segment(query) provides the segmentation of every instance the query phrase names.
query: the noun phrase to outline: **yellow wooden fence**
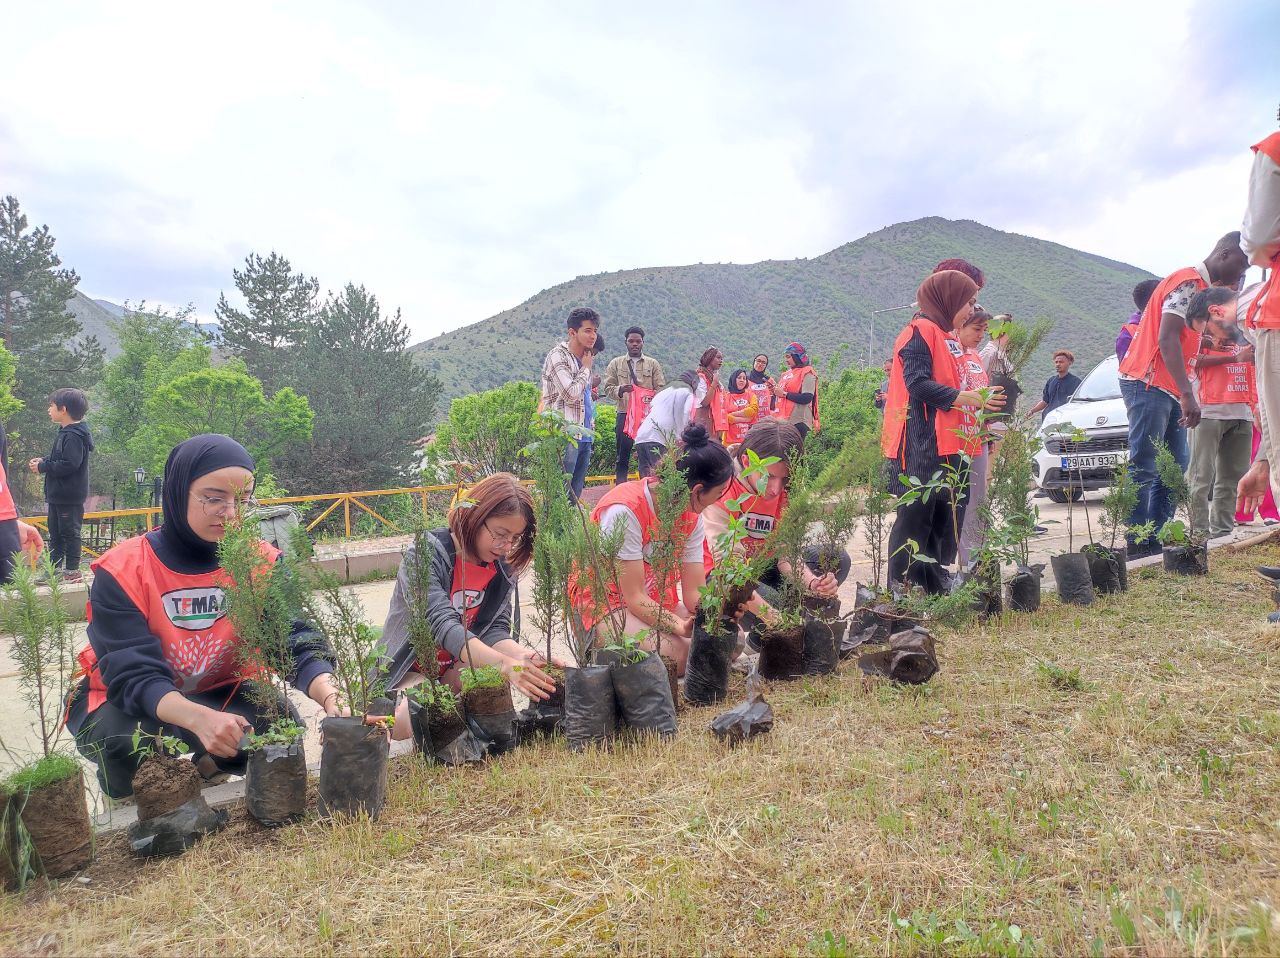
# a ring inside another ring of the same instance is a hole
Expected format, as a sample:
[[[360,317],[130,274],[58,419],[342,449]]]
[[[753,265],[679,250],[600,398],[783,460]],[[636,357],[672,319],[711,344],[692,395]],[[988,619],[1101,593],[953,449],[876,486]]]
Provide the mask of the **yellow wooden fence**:
[[[428,496],[433,493],[452,493],[451,506],[461,489],[465,489],[468,484],[441,484],[366,491],[266,498],[257,501],[262,505],[290,504],[295,505],[328,503],[327,507],[306,525],[309,532],[341,507],[343,511],[344,538],[352,537],[352,507],[363,511],[394,532],[403,533],[410,531],[401,528],[363,501],[383,496],[408,494],[420,496],[423,520],[428,516]],[[109,519],[145,517],[146,529],[150,531],[158,526],[162,511],[159,506],[86,512],[84,516],[85,521]],[[47,515],[23,517],[23,521],[39,527],[47,533]],[[613,481],[614,476],[591,476],[586,479],[587,484],[598,484]],[[85,551],[96,558],[100,554],[86,547]],[[531,486],[532,480],[522,480],[522,484]]]

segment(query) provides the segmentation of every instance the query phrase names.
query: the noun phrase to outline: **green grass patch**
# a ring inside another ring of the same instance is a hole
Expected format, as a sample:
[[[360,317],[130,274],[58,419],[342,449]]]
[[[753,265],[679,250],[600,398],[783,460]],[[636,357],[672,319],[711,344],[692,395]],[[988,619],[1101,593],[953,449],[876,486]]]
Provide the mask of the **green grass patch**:
[[[75,757],[62,752],[55,752],[27,765],[12,774],[5,782],[5,788],[12,792],[35,790],[64,780],[72,777],[81,771],[81,765]]]

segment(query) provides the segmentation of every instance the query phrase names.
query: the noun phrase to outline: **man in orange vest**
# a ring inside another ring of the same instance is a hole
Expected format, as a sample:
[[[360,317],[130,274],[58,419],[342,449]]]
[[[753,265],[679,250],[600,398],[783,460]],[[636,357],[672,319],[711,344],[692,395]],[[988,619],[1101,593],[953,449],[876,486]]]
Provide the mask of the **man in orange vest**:
[[[1242,247],[1253,265],[1269,270],[1268,278],[1249,304],[1243,323],[1254,335],[1256,369],[1262,439],[1254,464],[1241,481],[1238,489],[1240,505],[1257,508],[1270,484],[1275,491],[1275,480],[1280,478],[1269,469],[1270,457],[1280,454],[1280,378],[1274,371],[1280,363],[1280,287],[1280,210],[1280,132],[1274,132],[1252,148],[1255,153],[1247,206],[1242,228]]]
[[[1248,264],[1240,245],[1239,232],[1224,235],[1203,263],[1176,271],[1160,282],[1146,305],[1142,320],[1119,368],[1120,387],[1128,415],[1130,464],[1138,493],[1138,503],[1128,522],[1130,528],[1151,522],[1157,530],[1173,516],[1173,505],[1166,489],[1155,472],[1155,441],[1164,441],[1184,471],[1188,463],[1187,429],[1197,426],[1202,416],[1189,375],[1190,364],[1199,351],[1200,332],[1186,321],[1188,303],[1197,292],[1210,286],[1237,288]],[[1128,543],[1131,558],[1154,553],[1159,547],[1152,539],[1140,546],[1130,536]]]

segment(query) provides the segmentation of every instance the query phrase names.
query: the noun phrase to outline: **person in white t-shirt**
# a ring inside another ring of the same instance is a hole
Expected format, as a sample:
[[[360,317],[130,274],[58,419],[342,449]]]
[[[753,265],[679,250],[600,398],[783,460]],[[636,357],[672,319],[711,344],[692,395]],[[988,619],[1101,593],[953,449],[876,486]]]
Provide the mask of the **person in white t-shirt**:
[[[694,411],[706,395],[706,382],[696,371],[690,370],[683,373],[653,397],[648,415],[635,436],[639,475],[645,479],[653,475],[658,461],[667,448],[673,445],[693,418]]]
[[[730,454],[698,424],[687,424],[680,436],[680,455],[676,464],[688,487],[688,501],[674,531],[662,528],[658,518],[656,479],[641,479],[617,485],[596,505],[591,517],[607,535],[621,531],[617,582],[606,586],[607,595],[602,603],[585,588],[575,588],[573,598],[583,629],[596,629],[597,638],[614,633],[620,624],[623,635],[646,634],[641,647],[650,650],[657,648],[676,662],[679,675],[684,673],[701,589],[705,583],[704,546],[706,535],[701,513],[723,496],[734,473]],[[678,575],[660,584],[651,562],[655,538],[666,535],[679,537],[682,558]],[[615,625],[606,629],[603,623],[611,617]]]

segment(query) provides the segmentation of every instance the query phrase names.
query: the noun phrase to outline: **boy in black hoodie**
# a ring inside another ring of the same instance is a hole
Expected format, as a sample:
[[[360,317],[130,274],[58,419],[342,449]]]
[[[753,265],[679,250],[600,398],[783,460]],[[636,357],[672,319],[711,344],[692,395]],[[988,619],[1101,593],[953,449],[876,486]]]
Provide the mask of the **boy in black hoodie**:
[[[95,448],[88,427],[82,421],[88,409],[88,401],[84,392],[74,388],[61,388],[51,393],[48,409],[49,418],[61,427],[50,454],[46,457],[29,460],[31,472],[44,474],[44,497],[48,505],[48,523],[50,542],[50,558],[55,568],[62,568],[66,580],[74,582],[80,580],[81,538],[85,501],[88,495],[89,455]]]

